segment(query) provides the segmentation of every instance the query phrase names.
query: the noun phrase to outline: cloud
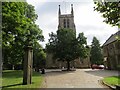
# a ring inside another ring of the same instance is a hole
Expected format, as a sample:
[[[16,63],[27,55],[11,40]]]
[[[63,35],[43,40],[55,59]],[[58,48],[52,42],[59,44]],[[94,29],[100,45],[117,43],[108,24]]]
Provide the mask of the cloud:
[[[85,32],[84,33],[87,38],[88,44],[90,45],[94,36],[95,36],[100,40],[101,46],[110,36],[110,35],[116,32],[117,32],[117,27],[112,27],[109,25],[103,22],[104,18],[101,17],[103,16],[99,13],[95,11],[94,10],[94,3],[92,2],[88,3],[84,3],[81,7],[79,4],[74,8],[75,10],[75,18],[76,30],[77,34],[81,32]]]
[[[83,32],[87,38],[88,44],[90,45],[92,41],[92,38],[95,36],[99,39],[101,44],[103,44],[109,37],[109,36],[117,31],[117,29],[116,27],[112,27],[103,22],[104,18],[101,17],[101,14],[95,11],[94,12],[93,6],[94,8],[94,2],[93,2],[90,0],[89,0],[90,2],[67,2],[67,3],[60,0],[62,2],[48,2],[48,0],[47,0],[44,2],[40,2],[40,0],[35,2],[32,0],[28,0],[28,3],[30,3],[35,6],[36,12],[38,15],[38,20],[36,22],[43,31],[43,34],[45,38],[45,42],[41,43],[43,46],[44,47],[46,46],[44,45],[48,42],[49,36],[48,34],[51,32],[56,32],[58,27],[58,7],[59,3],[61,5],[61,9],[62,13],[70,13],[71,11],[71,7],[69,6],[73,3],[74,5],[74,17],[76,28],[76,30],[77,34]]]
[[[81,2],[90,2],[94,0],[34,0],[37,2],[73,2],[71,3],[78,2],[76,3]],[[33,2],[35,1],[29,0],[26,1],[29,2]],[[101,0],[98,0],[99,1]],[[96,0],[96,1],[97,1],[97,0]]]

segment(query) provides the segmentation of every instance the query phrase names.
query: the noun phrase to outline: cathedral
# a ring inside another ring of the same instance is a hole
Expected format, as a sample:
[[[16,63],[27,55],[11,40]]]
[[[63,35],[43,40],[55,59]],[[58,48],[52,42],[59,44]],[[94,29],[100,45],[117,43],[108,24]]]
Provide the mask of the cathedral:
[[[58,30],[65,28],[68,28],[74,30],[76,33],[76,29],[74,21],[74,15],[73,4],[71,4],[71,13],[69,14],[63,14],[62,15],[60,6],[59,4],[58,18]],[[53,60],[52,58],[52,54],[48,53],[47,52],[46,63],[46,68],[58,68],[67,67],[67,63],[64,61],[65,62]],[[89,57],[85,58],[84,60],[80,59],[80,58],[73,61],[71,61],[70,65],[71,67],[80,68],[89,68],[90,66],[90,61]]]

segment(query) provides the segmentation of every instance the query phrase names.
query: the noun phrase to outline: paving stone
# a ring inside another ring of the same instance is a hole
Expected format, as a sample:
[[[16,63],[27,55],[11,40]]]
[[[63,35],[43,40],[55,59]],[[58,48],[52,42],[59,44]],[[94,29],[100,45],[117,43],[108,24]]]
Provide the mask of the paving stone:
[[[62,71],[58,69],[55,70],[56,69],[51,70],[46,70],[46,74],[44,75],[45,79],[45,83],[43,83],[47,85],[43,85],[47,87],[45,88],[108,88],[104,86],[98,82],[101,79],[103,79],[103,77],[110,76],[117,76],[118,74],[118,72],[116,71],[103,70],[99,70],[83,69],[77,69],[76,71],[72,71],[66,72],[68,71]]]

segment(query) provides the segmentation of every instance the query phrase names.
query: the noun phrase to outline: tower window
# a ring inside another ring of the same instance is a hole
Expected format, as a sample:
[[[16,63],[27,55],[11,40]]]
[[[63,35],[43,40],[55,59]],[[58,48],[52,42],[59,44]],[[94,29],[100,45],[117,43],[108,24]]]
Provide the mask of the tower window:
[[[66,19],[64,19],[63,23],[64,21],[64,28],[66,28]]]
[[[67,28],[69,28],[69,19],[67,19]]]

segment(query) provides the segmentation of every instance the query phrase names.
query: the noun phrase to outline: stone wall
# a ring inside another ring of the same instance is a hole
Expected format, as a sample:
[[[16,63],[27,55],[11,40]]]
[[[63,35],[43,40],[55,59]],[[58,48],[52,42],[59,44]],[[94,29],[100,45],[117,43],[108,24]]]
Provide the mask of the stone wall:
[[[66,69],[67,65],[67,63],[65,60],[64,62],[62,61],[53,60],[52,55],[53,54],[47,54],[46,61],[46,68],[60,68],[65,67]],[[89,57],[88,57],[84,59],[80,59],[80,58],[73,61],[72,60],[70,64],[71,68],[73,67],[78,68],[89,68],[91,64],[90,65],[90,61]]]
[[[118,41],[114,41],[116,42],[113,42],[103,47],[103,53],[104,57],[106,60],[106,62],[108,69],[116,69],[119,64],[120,66],[120,61],[119,63],[120,59],[120,42]]]

